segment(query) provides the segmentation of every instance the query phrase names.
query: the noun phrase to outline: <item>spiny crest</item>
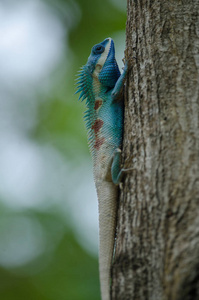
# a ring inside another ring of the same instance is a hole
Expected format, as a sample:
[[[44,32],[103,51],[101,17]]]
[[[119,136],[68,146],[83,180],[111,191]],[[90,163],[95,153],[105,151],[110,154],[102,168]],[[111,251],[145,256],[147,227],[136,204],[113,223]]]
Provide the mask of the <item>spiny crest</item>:
[[[86,123],[86,127],[88,131],[91,129],[92,123],[94,119],[94,117],[95,111],[94,111],[92,102],[89,102],[87,97],[87,104],[86,102],[87,109],[84,114],[84,119]],[[89,131],[88,134],[89,136]]]
[[[77,92],[76,90],[75,94],[80,93],[78,100],[84,101],[83,100],[87,98],[88,98],[89,94],[89,85],[93,84],[92,83],[92,79],[89,80],[90,75],[88,73],[86,66],[83,66],[79,72],[78,70],[78,76],[76,84],[77,84]]]
[[[94,107],[94,97],[92,87],[92,77],[86,65],[84,66],[83,66],[79,72],[77,80],[77,90],[75,94],[80,93],[79,100],[84,101],[82,100],[86,99],[86,105],[87,109],[84,116],[84,119],[86,123],[86,127],[88,131],[88,135],[89,143],[90,147],[92,147],[92,142],[90,141],[94,138],[92,138],[92,133],[91,129],[92,123],[94,119],[94,112],[95,114]]]
[[[90,152],[92,156],[95,154],[94,143],[95,145],[95,137],[92,129],[90,129],[92,128],[88,129],[87,133],[88,139],[88,143]]]

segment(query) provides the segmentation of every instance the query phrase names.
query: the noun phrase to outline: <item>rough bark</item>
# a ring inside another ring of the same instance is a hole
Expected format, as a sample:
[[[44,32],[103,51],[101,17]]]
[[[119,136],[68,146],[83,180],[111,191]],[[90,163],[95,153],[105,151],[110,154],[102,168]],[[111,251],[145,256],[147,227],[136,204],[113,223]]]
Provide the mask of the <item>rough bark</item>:
[[[129,0],[127,6],[128,10],[127,29],[127,46],[126,57],[129,61],[130,68],[126,94],[125,125],[123,152],[125,168],[134,168],[125,177],[122,185],[118,213],[118,229],[114,265],[113,263],[112,299],[125,300],[145,300],[149,299],[160,300],[192,300],[199,299],[199,0],[192,1],[188,0]]]

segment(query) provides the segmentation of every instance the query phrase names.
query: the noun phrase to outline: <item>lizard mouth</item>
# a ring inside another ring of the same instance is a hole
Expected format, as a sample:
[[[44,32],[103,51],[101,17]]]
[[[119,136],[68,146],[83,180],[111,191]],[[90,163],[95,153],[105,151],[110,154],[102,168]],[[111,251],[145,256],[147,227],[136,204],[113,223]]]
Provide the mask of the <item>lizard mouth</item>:
[[[112,39],[110,38],[105,39],[107,40],[109,44],[109,48],[107,52],[108,52],[107,59],[109,55],[113,53],[115,53],[114,43]]]
[[[109,48],[107,52],[108,52],[107,57],[107,59],[111,59],[111,58],[115,57],[115,49],[113,40],[110,38],[105,39],[107,40],[109,44]]]

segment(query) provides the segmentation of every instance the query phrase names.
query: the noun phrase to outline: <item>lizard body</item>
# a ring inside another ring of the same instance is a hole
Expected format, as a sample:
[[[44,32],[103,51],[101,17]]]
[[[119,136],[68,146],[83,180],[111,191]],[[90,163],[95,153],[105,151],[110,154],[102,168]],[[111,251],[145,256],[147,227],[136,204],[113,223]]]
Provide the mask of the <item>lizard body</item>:
[[[123,97],[123,88],[125,77],[127,70],[127,64],[121,76],[115,57],[115,52],[114,43],[111,38],[107,38],[102,42],[94,46],[89,57],[86,65],[82,67],[78,80],[78,88],[76,93],[80,92],[79,99],[86,100],[87,110],[85,114],[86,124],[88,131],[88,136],[89,144],[93,161],[94,177],[98,197],[99,217],[99,264],[101,292],[102,300],[110,300],[110,272],[113,255],[116,224],[116,213],[118,193],[118,184],[120,180],[122,172],[120,168],[121,149],[123,130],[123,112],[124,108]]]

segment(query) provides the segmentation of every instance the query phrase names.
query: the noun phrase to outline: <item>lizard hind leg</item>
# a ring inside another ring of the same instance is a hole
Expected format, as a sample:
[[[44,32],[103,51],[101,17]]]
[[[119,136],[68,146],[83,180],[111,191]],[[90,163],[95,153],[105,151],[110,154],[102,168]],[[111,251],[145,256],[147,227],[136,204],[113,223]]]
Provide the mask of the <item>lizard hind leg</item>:
[[[119,184],[122,178],[123,174],[123,170],[121,168],[121,151],[118,147],[114,152],[113,157],[111,168],[111,174],[113,183],[117,185],[118,184]]]
[[[120,183],[125,172],[128,172],[134,170],[134,168],[129,168],[127,169],[121,168],[121,150],[118,148],[114,151],[113,158],[111,166],[111,175],[113,183],[117,185]]]

